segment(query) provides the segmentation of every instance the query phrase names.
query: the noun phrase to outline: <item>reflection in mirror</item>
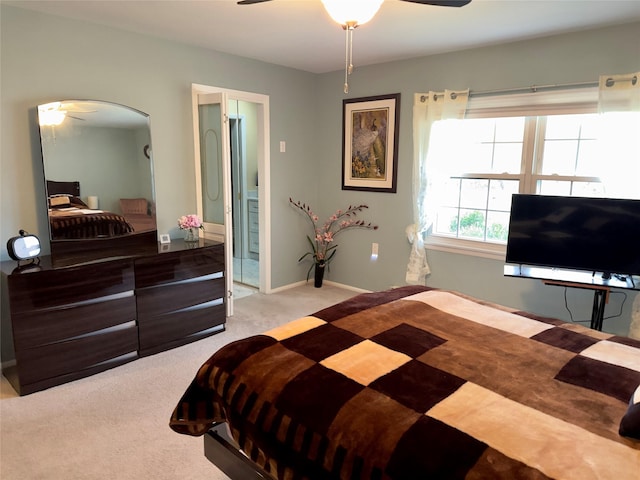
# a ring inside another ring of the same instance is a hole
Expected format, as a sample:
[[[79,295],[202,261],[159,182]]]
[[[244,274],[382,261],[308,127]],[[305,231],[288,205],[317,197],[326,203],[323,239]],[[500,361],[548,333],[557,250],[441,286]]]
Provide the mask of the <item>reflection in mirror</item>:
[[[50,238],[53,252],[55,242],[108,239],[151,233],[155,243],[156,221],[152,154],[148,115],[128,107],[107,102],[70,100],[37,106],[45,179]]]

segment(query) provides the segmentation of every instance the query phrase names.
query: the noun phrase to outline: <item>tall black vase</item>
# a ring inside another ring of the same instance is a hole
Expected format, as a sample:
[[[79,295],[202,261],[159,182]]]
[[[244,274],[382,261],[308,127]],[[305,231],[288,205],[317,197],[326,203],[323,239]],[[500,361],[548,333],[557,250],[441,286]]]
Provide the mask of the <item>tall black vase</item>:
[[[325,264],[321,264],[317,263],[315,264],[314,279],[314,285],[317,289],[318,288],[322,287],[323,279],[325,268]]]

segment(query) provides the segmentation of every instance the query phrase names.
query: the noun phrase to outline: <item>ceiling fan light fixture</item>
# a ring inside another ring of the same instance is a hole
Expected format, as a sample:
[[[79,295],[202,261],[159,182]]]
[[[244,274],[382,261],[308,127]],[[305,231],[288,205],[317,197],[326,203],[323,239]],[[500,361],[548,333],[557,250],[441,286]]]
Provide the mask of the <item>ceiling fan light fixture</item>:
[[[54,102],[38,106],[38,112],[39,124],[42,126],[57,126],[63,123],[66,116],[66,112],[60,109],[62,103],[58,102]]]
[[[355,26],[361,25],[371,20],[379,10],[384,0],[322,0],[323,6],[332,19],[344,27],[348,26],[355,29]]]

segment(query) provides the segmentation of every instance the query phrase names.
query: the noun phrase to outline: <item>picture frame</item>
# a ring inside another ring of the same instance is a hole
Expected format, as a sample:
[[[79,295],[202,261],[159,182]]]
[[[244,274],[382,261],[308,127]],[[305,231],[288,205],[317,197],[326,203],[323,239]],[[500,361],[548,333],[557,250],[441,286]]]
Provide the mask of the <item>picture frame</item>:
[[[167,244],[171,242],[170,235],[168,234],[161,234],[160,237],[160,243],[163,244]]]
[[[396,193],[397,178],[400,99],[400,93],[391,94],[343,100],[343,150],[342,173],[342,190],[349,190]]]

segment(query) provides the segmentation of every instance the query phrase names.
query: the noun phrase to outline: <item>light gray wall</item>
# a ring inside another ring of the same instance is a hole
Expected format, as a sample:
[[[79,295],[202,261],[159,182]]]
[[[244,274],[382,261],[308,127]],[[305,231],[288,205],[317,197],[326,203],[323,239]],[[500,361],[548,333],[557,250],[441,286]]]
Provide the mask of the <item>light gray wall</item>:
[[[339,239],[340,248],[327,279],[363,289],[375,290],[403,284],[409,248],[403,229],[411,222],[411,116],[413,92],[446,88],[484,90],[542,84],[593,81],[601,74],[640,71],[640,48],[636,36],[640,23],[360,68],[352,74],[350,98],[401,92],[398,192],[394,194],[341,191],[342,72],[317,75],[103,27],[1,6],[1,155],[0,258],[7,259],[5,240],[22,228],[46,238],[47,230],[41,168],[36,153],[40,145],[30,126],[36,105],[69,97],[106,100],[131,106],[150,114],[155,169],[159,231],[171,230],[179,216],[195,211],[194,180],[190,87],[196,83],[264,94],[270,97],[272,218],[272,287],[277,288],[303,279],[308,267],[295,262],[306,249],[307,223],[287,205],[289,196],[310,203],[322,217],[351,203],[367,203],[371,208],[361,217],[381,225],[378,231],[351,231]],[[433,272],[427,283],[432,286],[455,289],[479,297],[543,314],[566,318],[562,288],[542,286],[538,281],[503,278],[502,262],[437,252],[428,252]],[[590,294],[571,289],[567,294],[575,318],[587,318],[590,314]],[[627,333],[632,296],[624,303],[622,319],[605,321],[605,330]],[[371,242],[380,243],[380,257],[376,263],[369,262]],[[607,316],[620,308],[620,295],[613,295]],[[287,141],[287,153],[278,153],[279,140]]]
[[[341,131],[343,72],[321,75],[317,88],[318,104],[316,113],[319,124],[316,149],[324,155],[317,162],[323,166],[317,179],[320,195],[316,209],[324,215],[349,204],[366,203],[371,208],[363,217],[381,225],[378,231],[349,232],[338,242],[340,246],[328,279],[374,291],[403,284],[410,246],[405,235],[405,229],[412,221],[411,188],[412,160],[412,106],[414,93],[435,90],[468,88],[478,91],[541,85],[597,81],[600,74],[636,72],[640,70],[640,43],[637,38],[640,23],[607,28],[366,67],[356,67],[351,77],[349,98],[395,93],[401,93],[398,187],[396,194],[341,191]],[[452,289],[517,308],[570,320],[564,305],[564,288],[542,286],[541,281],[505,278],[503,274],[503,262],[468,256],[429,251],[428,256],[432,271],[426,282],[430,286]],[[613,294],[605,313],[606,317],[622,310],[622,317],[605,321],[604,329],[623,334],[628,333],[631,307],[636,292],[627,291],[628,298],[623,304],[623,294]],[[591,314],[592,293],[571,289],[566,294],[575,319],[589,319]],[[379,258],[374,264],[370,261],[371,242],[379,242]],[[357,41],[353,53],[357,59]],[[305,251],[302,242],[298,250]],[[289,256],[295,259],[295,251]]]
[[[308,73],[141,35],[1,5],[0,45],[1,156],[0,259],[7,260],[6,240],[22,229],[38,235],[42,241],[44,254],[49,252],[47,223],[39,140],[35,126],[35,106],[52,101],[71,98],[103,100],[127,105],[149,114],[153,149],[159,232],[175,230],[178,217],[196,211],[191,100],[191,85],[195,83],[268,95],[270,100],[270,122],[272,141],[271,170],[274,225],[282,226],[288,219],[282,215],[290,192],[289,185],[304,177],[313,166],[312,152],[307,147],[313,143],[314,130],[310,125],[316,77]],[[274,286],[286,285],[300,279],[295,263],[288,265],[288,255],[296,238],[287,227],[273,229]],[[279,154],[278,143],[280,139],[287,139],[287,154]],[[315,192],[315,185],[305,184],[306,193]]]

